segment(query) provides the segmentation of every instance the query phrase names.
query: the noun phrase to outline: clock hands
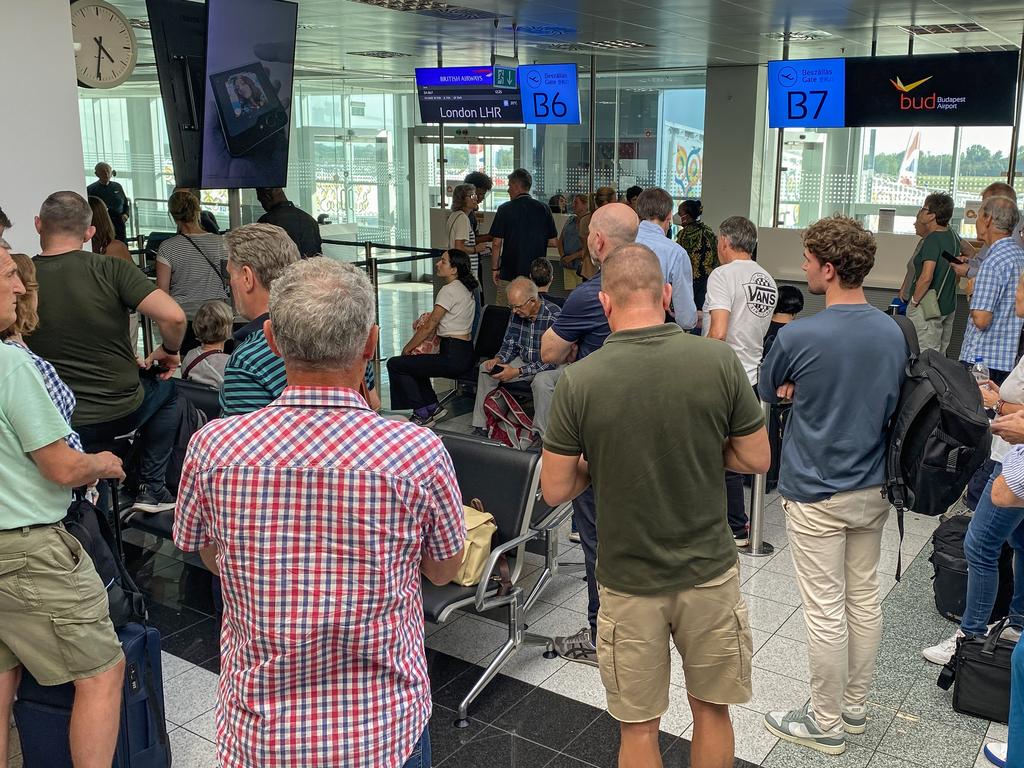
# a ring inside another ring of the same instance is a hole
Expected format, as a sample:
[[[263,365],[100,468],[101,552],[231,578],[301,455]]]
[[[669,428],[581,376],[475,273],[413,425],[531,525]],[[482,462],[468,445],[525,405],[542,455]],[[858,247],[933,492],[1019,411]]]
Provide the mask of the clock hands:
[[[102,36],[94,37],[94,41],[97,45],[96,66],[96,76],[98,80],[102,80],[101,67],[102,56],[106,55],[110,62],[114,64],[114,59],[103,45],[102,40]]]
[[[94,38],[94,40],[98,46],[99,52],[107,57],[110,62],[114,63],[115,60],[103,45],[102,40],[102,36]]]

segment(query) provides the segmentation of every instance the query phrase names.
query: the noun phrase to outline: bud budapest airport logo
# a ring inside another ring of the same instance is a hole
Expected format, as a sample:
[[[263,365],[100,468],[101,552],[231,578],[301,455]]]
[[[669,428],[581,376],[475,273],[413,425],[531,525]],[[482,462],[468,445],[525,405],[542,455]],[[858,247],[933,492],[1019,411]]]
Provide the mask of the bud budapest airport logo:
[[[927,111],[944,110],[948,111],[957,109],[961,104],[965,104],[967,100],[966,96],[950,97],[944,97],[933,91],[929,96],[922,93],[918,95],[911,95],[912,91],[932,79],[932,75],[908,84],[904,84],[898,75],[895,79],[890,79],[890,82],[899,93],[899,103],[901,111],[920,110]]]

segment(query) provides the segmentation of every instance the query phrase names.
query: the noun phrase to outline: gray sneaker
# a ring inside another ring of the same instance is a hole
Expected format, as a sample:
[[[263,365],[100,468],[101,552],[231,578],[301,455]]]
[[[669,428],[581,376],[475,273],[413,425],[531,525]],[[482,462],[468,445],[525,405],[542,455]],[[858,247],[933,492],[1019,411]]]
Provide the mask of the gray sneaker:
[[[813,749],[829,755],[839,755],[846,751],[845,734],[842,725],[833,731],[825,732],[818,727],[809,703],[799,710],[769,712],[764,718],[764,724],[767,730],[783,740]]]
[[[596,647],[592,641],[589,627],[585,627],[572,636],[556,637],[552,640],[554,649],[559,656],[569,661],[573,661],[594,666],[598,666]]]
[[[866,729],[867,715],[867,707],[863,705],[849,707],[842,712],[842,722],[844,730],[849,734],[859,735],[864,733]]]

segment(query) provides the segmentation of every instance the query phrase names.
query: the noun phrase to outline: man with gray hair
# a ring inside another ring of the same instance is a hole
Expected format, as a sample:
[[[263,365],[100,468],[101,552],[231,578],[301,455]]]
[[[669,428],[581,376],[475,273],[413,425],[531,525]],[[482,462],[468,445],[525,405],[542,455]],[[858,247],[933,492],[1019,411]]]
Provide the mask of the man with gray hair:
[[[723,221],[719,228],[718,251],[720,265],[709,274],[704,306],[702,331],[704,336],[724,341],[733,348],[744,367],[751,387],[756,388],[759,367],[763,352],[763,344],[778,298],[777,286],[771,276],[752,259],[757,243],[757,230],[753,222],[743,216],[732,216]],[[743,476],[728,470],[726,478],[730,524],[737,547],[747,546],[749,521],[744,506]]]
[[[649,247],[658,258],[665,280],[672,288],[672,305],[669,311],[669,317],[684,329],[692,329],[696,324],[697,312],[693,296],[693,277],[691,260],[683,247],[665,235],[671,223],[674,205],[672,198],[665,190],[655,187],[642,191],[637,197],[633,206],[640,220],[636,241]]]
[[[534,402],[534,431],[542,437],[545,429],[552,395],[560,370],[552,364],[540,360],[541,337],[552,326],[561,308],[542,300],[537,286],[530,278],[518,277],[509,284],[507,291],[512,313],[500,349],[494,358],[484,361],[480,366],[472,423],[475,433],[486,436],[486,419],[484,411],[484,398],[503,383],[515,381],[530,381]]]
[[[87,187],[87,196],[95,196],[102,200],[106,206],[115,229],[116,239],[127,242],[126,231],[126,223],[130,216],[130,203],[122,186],[118,182],[111,180],[114,173],[109,163],[99,161],[93,170],[98,180]]]
[[[530,265],[534,259],[546,256],[547,249],[557,247],[557,233],[550,207],[532,197],[530,193],[533,181],[530,173],[522,168],[518,168],[508,175],[508,192],[510,200],[498,207],[490,229],[492,240],[492,277],[498,292],[498,303],[506,306],[505,284],[518,276],[527,276],[530,272]]]
[[[283,361],[271,351],[264,334],[264,326],[269,316],[270,289],[274,281],[287,266],[300,258],[298,248],[284,229],[270,224],[249,224],[229,231],[225,236],[228,252],[227,269],[235,310],[250,322],[234,334],[236,346],[225,368],[224,383],[219,397],[223,416],[249,413],[267,405],[282,393],[286,378]]]
[[[435,433],[411,423],[386,420],[369,409],[357,390],[377,341],[372,287],[363,271],[320,257],[288,266],[273,283],[263,333],[271,349],[283,358],[288,385],[278,399],[254,413],[210,423],[192,439],[185,461],[173,536],[179,548],[199,554],[223,583],[222,670],[217,706],[219,765],[342,765],[352,768],[429,764],[430,683],[425,663],[421,574],[438,586],[453,580],[461,563],[465,533],[461,497],[451,460]],[[260,712],[258,729],[253,727],[253,712]]]

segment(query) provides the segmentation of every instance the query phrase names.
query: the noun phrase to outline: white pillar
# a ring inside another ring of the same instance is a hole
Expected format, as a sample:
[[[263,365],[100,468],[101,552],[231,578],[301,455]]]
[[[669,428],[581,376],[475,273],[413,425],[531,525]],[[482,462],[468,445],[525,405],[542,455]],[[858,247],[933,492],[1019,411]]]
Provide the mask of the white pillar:
[[[766,68],[757,66],[708,67],[707,75],[702,181],[702,201],[705,222],[716,230],[723,219],[735,215],[747,216],[757,223],[760,205],[762,172],[772,173],[772,166],[762,167],[766,110]]]
[[[5,72],[1,96],[4,117],[0,121],[0,205],[15,225],[3,235],[16,250],[32,254],[38,253],[39,243],[33,222],[43,200],[53,191],[72,190],[85,194],[84,162],[69,6],[68,0],[19,0],[4,4],[3,43],[0,47],[0,71]]]

